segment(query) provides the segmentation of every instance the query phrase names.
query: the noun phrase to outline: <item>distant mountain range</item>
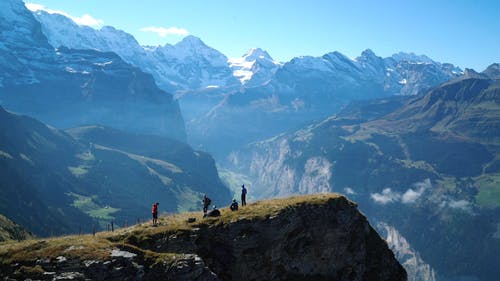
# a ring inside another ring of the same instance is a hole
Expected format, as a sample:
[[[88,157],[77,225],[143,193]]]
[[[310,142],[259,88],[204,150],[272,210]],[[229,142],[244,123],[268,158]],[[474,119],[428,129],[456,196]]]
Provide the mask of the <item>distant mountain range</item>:
[[[158,134],[182,140],[186,139],[184,123],[177,101],[170,95],[157,87],[152,76],[127,63],[114,53],[91,50],[76,50],[63,47],[56,49],[50,45],[42,31],[41,25],[19,0],[5,0],[0,3],[0,99],[1,105],[13,111],[35,117],[51,125],[63,128],[97,123],[137,132]]]
[[[107,26],[98,30],[78,25],[62,15],[28,11],[21,0],[2,0],[0,4],[0,105],[9,111],[0,110],[0,213],[39,235],[77,232],[81,226],[131,222],[144,212],[147,217],[151,201],[160,201],[162,209],[169,212],[199,208],[199,196],[208,192],[218,204],[225,204],[232,196],[218,177],[215,162],[207,153],[193,150],[183,142],[189,141],[195,148],[211,152],[230,178],[235,170],[244,174],[232,178],[248,180],[251,195],[257,197],[283,196],[288,194],[333,191],[343,192],[359,204],[410,274],[410,280],[496,280],[500,273],[496,265],[500,248],[500,193],[499,134],[500,67],[497,62],[481,72],[435,61],[423,55],[399,53],[383,59],[368,49],[355,58],[349,58],[336,51],[319,57],[299,56],[287,62],[278,62],[262,49],[254,48],[240,58],[230,58],[203,43],[201,39],[189,35],[176,45],[142,46],[128,33]],[[41,121],[19,115],[26,114]]]
[[[79,26],[70,19],[60,14],[51,14],[40,10],[33,13],[42,26],[42,31],[47,37],[50,44],[56,48],[62,46],[73,49],[89,49],[107,52],[114,52],[128,62],[152,74],[161,88],[171,92],[193,91],[209,88],[231,88],[235,86],[242,86],[246,88],[264,85],[272,80],[277,80],[290,87],[289,79],[295,80],[306,72],[309,79],[329,79],[334,78],[338,81],[347,78],[362,80],[379,81],[384,87],[384,91],[394,94],[414,94],[421,90],[437,84],[433,80],[445,81],[460,74],[462,70],[450,64],[443,64],[436,62],[425,56],[403,53],[399,53],[385,59],[378,58],[372,51],[367,50],[359,57],[353,60],[337,52],[326,54],[322,57],[312,57],[308,56],[298,57],[286,63],[277,62],[264,50],[257,48],[252,49],[241,58],[228,59],[225,55],[206,45],[198,38],[191,35],[174,45],[167,44],[161,47],[141,46],[132,35],[109,26],[105,26],[98,30],[84,26]]]
[[[451,64],[435,62],[428,57],[405,53],[399,53],[387,58],[378,57],[369,49],[353,60],[338,52],[332,52],[319,57],[303,56],[297,57],[288,62],[277,62],[264,50],[257,48],[252,49],[242,57],[228,59],[225,55],[203,43],[199,38],[188,36],[177,44],[154,47],[142,46],[129,33],[106,26],[98,30],[75,24],[72,20],[61,15],[35,10],[34,15],[41,24],[42,31],[52,46],[57,48],[63,46],[72,49],[88,49],[115,53],[128,62],[151,74],[160,88],[173,94],[179,99],[189,135],[189,142],[197,148],[210,151],[219,159],[223,159],[233,150],[249,142],[272,136],[333,114],[351,100],[374,98],[395,95],[413,95],[464,74],[461,69]],[[227,145],[220,146],[221,139],[225,140]]]
[[[168,138],[128,133],[101,126],[92,126],[73,128],[65,132],[47,126],[34,119],[10,113],[0,108],[0,200],[0,214],[3,214],[38,235],[86,232],[92,231],[92,225],[98,230],[113,221],[118,226],[135,223],[137,219],[149,218],[151,203],[159,201],[161,212],[171,212],[201,209],[201,198],[204,193],[208,193],[216,204],[228,204],[231,198],[229,191],[219,179],[214,160],[205,153],[192,150],[188,145]]]
[[[408,252],[411,246],[418,253],[400,257],[402,262],[411,257],[409,272],[418,272],[429,280],[435,276],[439,280],[496,280],[500,272],[495,265],[500,251],[500,117],[500,82],[497,78],[498,68],[496,63],[482,73],[476,73],[445,83],[423,95],[353,102],[339,113],[295,132],[280,135],[268,140],[254,143],[246,149],[232,155],[233,170],[238,168],[252,179],[252,192],[268,197],[335,191],[347,194],[356,201],[371,221],[389,224],[383,231],[405,240],[398,250],[397,241],[393,246],[395,252]],[[420,257],[425,263],[419,262]]]

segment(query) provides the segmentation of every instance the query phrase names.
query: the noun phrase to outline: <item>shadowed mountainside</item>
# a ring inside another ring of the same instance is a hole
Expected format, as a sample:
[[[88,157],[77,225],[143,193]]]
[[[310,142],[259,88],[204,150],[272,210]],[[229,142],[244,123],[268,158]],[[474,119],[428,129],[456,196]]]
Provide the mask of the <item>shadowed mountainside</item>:
[[[27,231],[23,228],[5,217],[1,215],[0,216],[0,242],[12,240],[23,240],[27,239],[32,238],[32,235]]]
[[[174,212],[201,208],[200,198],[204,192],[210,195],[216,204],[224,204],[231,200],[229,191],[220,181],[213,159],[206,153],[194,151],[186,144],[167,138],[127,133],[100,126],[92,126],[68,130],[76,137],[45,125],[32,118],[12,114],[0,108],[0,208],[0,212],[37,234],[44,236],[53,233],[77,233],[81,231],[90,232],[94,224],[98,229],[113,221],[117,226],[135,222],[137,218],[148,218],[152,202],[159,201],[161,204],[160,211]]]

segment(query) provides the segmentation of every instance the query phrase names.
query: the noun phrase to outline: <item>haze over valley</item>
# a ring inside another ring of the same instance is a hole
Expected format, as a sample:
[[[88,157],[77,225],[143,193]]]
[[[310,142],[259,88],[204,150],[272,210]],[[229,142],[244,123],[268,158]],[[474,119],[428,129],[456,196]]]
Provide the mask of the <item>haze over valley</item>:
[[[202,36],[186,35],[177,43],[143,47],[132,34],[112,26],[90,27],[77,22],[70,15],[18,0],[2,0],[0,10],[0,242],[109,230],[111,224],[124,233],[108,234],[81,247],[108,247],[111,252],[118,242],[140,259],[132,263],[124,256],[120,278],[127,278],[129,271],[148,280],[169,272],[179,280],[231,280],[253,265],[263,269],[248,275],[248,281],[270,276],[271,281],[315,275],[344,280],[396,280],[449,281],[453,280],[482,281],[497,280],[500,273],[500,136],[500,66],[497,55],[486,69],[474,69],[399,50],[390,56],[381,56],[367,48],[354,58],[333,49],[319,56],[300,54],[287,61],[279,61],[258,45],[239,57],[230,57],[205,43]],[[158,201],[163,215],[201,211],[203,194],[209,194],[213,205],[223,208],[239,197],[242,183],[248,188],[250,202],[302,195],[288,199],[266,201],[243,209],[244,215],[183,227],[179,217],[166,218],[157,230],[148,228],[151,204]],[[0,243],[0,278],[50,277],[10,267],[18,257]],[[272,260],[272,255],[255,245],[259,238],[276,247],[279,258],[268,267],[258,259],[261,251]],[[306,220],[308,211],[318,215],[336,215],[329,226],[341,226],[336,233],[314,217],[305,231],[297,221]],[[72,266],[83,280],[93,274],[80,253]],[[48,272],[53,260],[45,264],[24,257],[16,264]],[[162,253],[183,253],[182,262],[173,257],[174,266],[160,266],[152,260],[166,257]],[[329,250],[316,255],[308,250],[320,251],[320,235],[327,235]],[[357,258],[342,260],[328,254],[336,249]],[[375,252],[384,254],[380,263],[358,264],[372,260]],[[283,226],[284,232],[276,235],[267,223]],[[93,257],[99,270],[106,272],[104,261]],[[334,248],[343,240],[349,248]],[[339,266],[327,266],[326,256]],[[234,261],[223,260],[222,256],[236,256]],[[287,243],[296,245],[298,251],[288,249]],[[127,232],[126,227],[137,224],[133,231]],[[56,246],[45,243],[39,250]],[[215,242],[224,249],[217,253]]]

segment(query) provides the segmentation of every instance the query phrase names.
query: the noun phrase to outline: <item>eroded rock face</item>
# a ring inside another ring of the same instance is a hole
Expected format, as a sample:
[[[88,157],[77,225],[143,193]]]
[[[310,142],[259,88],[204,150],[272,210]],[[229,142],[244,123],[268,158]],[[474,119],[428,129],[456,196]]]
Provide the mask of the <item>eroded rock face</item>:
[[[209,270],[200,257],[192,254],[183,255],[179,253],[172,261],[154,262],[149,261],[143,257],[119,256],[115,256],[109,259],[101,260],[67,259],[61,256],[55,259],[38,259],[32,264],[27,265],[13,264],[9,267],[3,267],[0,276],[5,278],[1,280],[75,280],[79,281],[90,280],[164,280],[187,281],[195,280],[198,281],[215,281],[220,280],[214,273]]]
[[[0,277],[22,280],[28,278],[44,280],[237,280],[322,280],[359,281],[364,280],[407,281],[407,274],[386,244],[357,209],[356,204],[339,195],[319,195],[320,199],[304,200],[293,198],[294,202],[290,203],[285,199],[275,200],[262,208],[262,203],[250,204],[235,213],[223,208],[221,217],[208,219],[178,228],[171,228],[142,235],[137,230],[127,232],[108,238],[115,246],[105,258],[92,260],[82,258],[55,256],[30,263],[1,264]],[[179,221],[167,217],[166,224],[179,225]]]
[[[285,209],[281,214],[260,219],[247,219],[243,218],[228,224],[222,223],[212,226],[152,240],[151,249],[167,252],[197,253],[213,272],[222,280],[406,280],[406,272],[396,260],[393,254],[352,202],[341,196],[323,205],[306,204]]]

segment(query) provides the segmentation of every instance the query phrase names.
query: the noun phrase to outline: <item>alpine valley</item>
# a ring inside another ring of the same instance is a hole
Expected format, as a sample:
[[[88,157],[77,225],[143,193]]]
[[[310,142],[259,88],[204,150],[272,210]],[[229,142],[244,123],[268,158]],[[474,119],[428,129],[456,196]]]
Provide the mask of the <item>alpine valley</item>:
[[[193,228],[176,225],[153,229],[138,227],[98,240],[114,250],[116,240],[152,269],[144,274],[153,278],[158,272],[173,270],[180,276],[206,276],[196,280],[214,280],[213,271],[222,281],[238,275],[245,259],[232,263],[224,259],[224,252],[207,252],[219,242],[228,253],[245,251],[260,265],[258,246],[244,242],[244,237],[277,237],[267,223],[289,226],[276,245],[285,245],[288,238],[302,248],[291,252],[284,246],[278,256],[303,263],[290,270],[310,275],[299,253],[309,245],[320,245],[310,237],[331,236],[326,227],[306,213],[346,214],[336,218],[345,229],[328,245],[337,250],[337,241],[346,241],[357,250],[356,241],[366,239],[366,248],[384,249],[384,257],[400,280],[406,279],[393,259],[356,210],[356,204],[385,241],[412,281],[494,281],[500,274],[500,64],[494,63],[482,73],[433,60],[427,56],[401,52],[384,58],[367,49],[354,59],[335,51],[317,57],[301,55],[286,62],[277,61],[266,51],[255,47],[239,58],[229,58],[191,34],[175,45],[141,46],[132,35],[107,25],[99,29],[78,25],[66,16],[41,10],[28,10],[22,0],[1,0],[0,13],[0,215],[0,240],[17,240],[106,229],[111,222],[120,228],[148,215],[152,201],[159,201],[162,212],[199,211],[203,194],[209,194],[216,205],[227,205],[242,183],[248,186],[250,199],[266,199],[297,194],[340,192],[356,203],[334,195],[285,200],[278,217],[245,213],[248,217],[223,218]],[[345,266],[334,272],[327,266],[318,271],[353,279],[352,268]],[[94,275],[82,258],[76,258],[63,266],[78,265],[86,277]],[[366,235],[353,235],[349,218],[356,218]],[[141,266],[123,258],[124,268],[140,276]],[[302,220],[318,226],[321,232],[305,231],[299,227]],[[269,262],[269,275],[278,276],[284,269]],[[265,213],[274,213],[272,202],[259,203]],[[36,249],[42,252],[63,240],[54,240]],[[23,260],[17,266],[36,266],[37,260]],[[5,267],[13,277],[22,268]],[[161,251],[166,250],[186,256],[169,256]],[[49,261],[40,267],[48,271],[54,261]],[[166,267],[160,258],[178,266]],[[107,267],[103,259],[94,266]],[[296,237],[308,237],[306,243]],[[345,253],[354,253],[349,245]],[[231,248],[237,244],[245,249]]]
[[[497,266],[500,249],[500,84],[498,77],[498,65],[494,65],[482,74],[471,73],[437,87],[425,94],[411,97],[394,97],[352,103],[337,114],[294,132],[251,144],[245,149],[233,154],[233,165],[249,176],[256,192],[266,197],[281,196],[292,193],[343,192],[360,204],[361,209],[388,239],[413,280],[495,280],[500,273]],[[497,76],[488,76],[493,71]]]

